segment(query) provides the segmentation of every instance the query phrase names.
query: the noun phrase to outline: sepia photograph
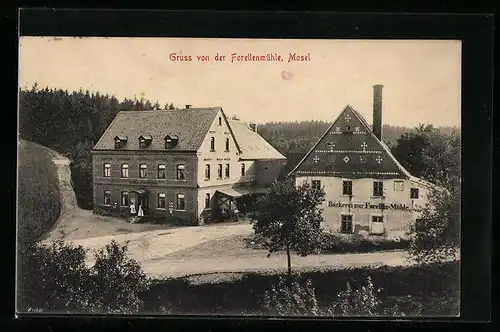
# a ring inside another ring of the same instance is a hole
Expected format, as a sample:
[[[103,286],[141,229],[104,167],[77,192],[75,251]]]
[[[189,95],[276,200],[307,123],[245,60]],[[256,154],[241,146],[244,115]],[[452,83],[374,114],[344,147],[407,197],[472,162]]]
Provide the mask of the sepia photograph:
[[[16,312],[25,314],[152,315],[211,315],[226,316],[415,318],[460,316],[461,140],[462,43],[458,40],[252,39],[201,38],[43,37],[19,37],[16,299]]]

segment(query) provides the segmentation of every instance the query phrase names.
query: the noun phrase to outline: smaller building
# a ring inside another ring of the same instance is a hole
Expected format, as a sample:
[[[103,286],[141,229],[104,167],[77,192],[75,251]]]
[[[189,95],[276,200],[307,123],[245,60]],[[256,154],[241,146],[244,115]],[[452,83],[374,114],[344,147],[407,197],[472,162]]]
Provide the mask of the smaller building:
[[[418,218],[418,210],[427,203],[427,193],[433,184],[413,176],[397,161],[382,139],[382,85],[375,85],[374,92],[373,126],[369,125],[359,112],[348,104],[345,108],[317,142],[288,174],[294,176],[297,185],[307,182],[316,188],[323,188],[326,194],[323,209],[323,213],[326,223],[333,229],[343,233],[358,233],[362,231],[371,234],[404,234],[410,222]]]

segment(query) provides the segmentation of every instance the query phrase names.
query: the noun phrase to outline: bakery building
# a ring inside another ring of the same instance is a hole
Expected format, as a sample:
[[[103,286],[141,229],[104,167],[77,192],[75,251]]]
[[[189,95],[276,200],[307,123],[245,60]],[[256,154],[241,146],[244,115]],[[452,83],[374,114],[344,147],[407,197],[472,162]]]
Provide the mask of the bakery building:
[[[316,188],[322,187],[326,194],[323,209],[324,218],[329,227],[343,233],[358,233],[362,231],[371,234],[384,234],[406,230],[410,222],[418,217],[418,208],[426,205],[428,189],[435,185],[411,175],[395,158],[382,140],[382,85],[374,85],[373,123],[371,127],[360,113],[348,104],[313,147],[309,150],[288,174],[294,177],[297,185],[306,181]]]
[[[257,126],[237,120],[228,119],[221,107],[195,108],[187,104],[184,110],[120,111],[93,148],[93,168],[94,212],[100,214],[115,210],[125,217],[129,212],[130,205],[140,206],[146,218],[163,218],[174,216],[182,219],[188,224],[200,224],[221,218],[237,210],[244,212],[251,210],[255,198],[266,193],[269,186],[279,175],[287,159],[257,133]]]

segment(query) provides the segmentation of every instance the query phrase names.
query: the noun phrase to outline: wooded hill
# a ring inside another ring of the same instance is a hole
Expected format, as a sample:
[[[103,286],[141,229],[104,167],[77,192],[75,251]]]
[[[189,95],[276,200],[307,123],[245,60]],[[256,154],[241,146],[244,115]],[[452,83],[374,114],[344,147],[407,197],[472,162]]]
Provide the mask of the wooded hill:
[[[81,90],[70,92],[59,89],[40,88],[35,84],[31,89],[20,89],[19,110],[19,130],[21,138],[49,147],[66,156],[72,160],[71,168],[73,185],[79,206],[86,209],[92,209],[92,165],[91,150],[100,137],[119,111],[136,111],[156,109],[175,109],[174,105],[170,102],[163,106],[145,99],[125,99],[120,101],[115,97],[108,94],[93,93]],[[296,152],[307,152],[331,124],[325,121],[313,121],[273,122],[258,125],[258,132],[270,143],[282,153],[286,155],[291,144],[296,144]],[[397,140],[401,135],[416,130],[411,128],[384,125],[383,130],[384,141],[391,147],[395,146]],[[460,131],[456,127],[440,128],[442,132]]]
[[[258,132],[277,149],[282,153],[286,155],[291,145],[294,145],[294,152],[308,152],[311,147],[315,144],[331,124],[331,122],[312,120],[311,121],[279,122],[272,122],[258,125]],[[383,140],[390,148],[394,147],[398,138],[403,134],[415,132],[417,128],[411,128],[384,124],[382,130]],[[450,134],[453,132],[460,132],[460,129],[456,127],[437,127],[442,133]]]

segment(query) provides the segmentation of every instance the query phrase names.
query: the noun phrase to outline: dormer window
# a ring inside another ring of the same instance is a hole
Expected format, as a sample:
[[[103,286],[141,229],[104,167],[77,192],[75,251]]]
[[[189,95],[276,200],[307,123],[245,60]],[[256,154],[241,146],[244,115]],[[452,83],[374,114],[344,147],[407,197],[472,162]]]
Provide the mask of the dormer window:
[[[174,147],[178,144],[178,136],[176,135],[167,135],[165,138],[165,147],[166,149],[170,149]]]
[[[124,147],[127,141],[127,137],[125,136],[117,136],[114,138],[115,144],[115,149],[118,149]]]
[[[139,148],[143,149],[148,147],[151,143],[152,141],[152,137],[148,135],[141,135],[139,138]]]

